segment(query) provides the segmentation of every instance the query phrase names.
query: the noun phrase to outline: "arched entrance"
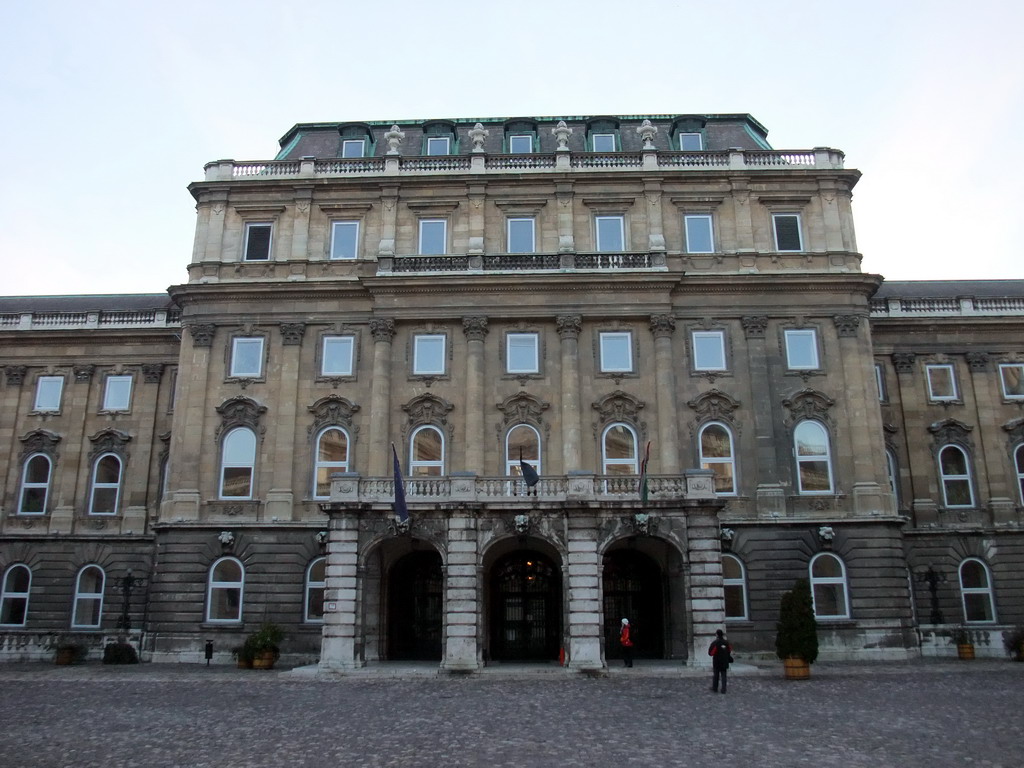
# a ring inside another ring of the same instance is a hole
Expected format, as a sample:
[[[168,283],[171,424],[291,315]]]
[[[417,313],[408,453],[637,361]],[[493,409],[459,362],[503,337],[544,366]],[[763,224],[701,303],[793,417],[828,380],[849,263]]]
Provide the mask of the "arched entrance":
[[[507,554],[496,562],[491,572],[491,630],[490,653],[492,659],[500,661],[545,661],[558,659],[561,633],[561,574],[559,568],[546,556],[534,550],[521,550]]]
[[[442,652],[443,606],[443,584],[441,555],[435,551],[411,552],[399,559],[391,569],[388,580],[388,660],[440,660]]]
[[[635,658],[664,658],[664,609],[661,567],[649,556],[636,550],[620,549],[607,553],[604,558],[603,575],[605,654],[608,659],[622,658],[622,651],[618,640],[622,617],[630,619]]]

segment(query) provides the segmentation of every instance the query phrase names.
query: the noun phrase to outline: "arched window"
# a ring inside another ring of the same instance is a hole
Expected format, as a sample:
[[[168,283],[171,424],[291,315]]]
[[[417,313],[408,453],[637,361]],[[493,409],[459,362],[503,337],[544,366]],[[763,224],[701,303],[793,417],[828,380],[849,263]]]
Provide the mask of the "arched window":
[[[413,432],[411,441],[410,474],[414,476],[444,476],[444,442],[442,432],[433,426],[421,426]]]
[[[959,570],[960,585],[963,604],[964,618],[966,622],[995,622],[995,615],[991,576],[988,568],[984,562],[975,558],[967,558],[961,564]]]
[[[1018,482],[1021,504],[1024,504],[1024,443],[1016,448],[1015,453],[1015,465]]]
[[[117,513],[120,491],[122,467],[121,459],[114,454],[108,453],[97,457],[94,466],[89,508],[89,514],[96,515],[112,515]]]
[[[326,557],[320,557],[313,560],[306,571],[304,621],[311,623],[322,623],[324,615],[324,598],[326,583],[325,579]]]
[[[253,480],[256,450],[256,437],[254,431],[246,427],[238,427],[228,432],[223,439],[220,491],[220,499],[251,499],[253,494]]]
[[[521,476],[520,458],[530,464],[541,475],[541,469],[540,436],[536,429],[530,425],[520,424],[511,428],[506,435],[506,476]]]
[[[210,622],[239,622],[242,618],[242,604],[244,588],[244,566],[240,561],[232,557],[224,557],[215,562],[209,572],[207,596],[207,613],[206,620]]]
[[[0,626],[25,626],[27,618],[31,581],[31,571],[25,564],[13,564],[6,570],[0,590]]]
[[[890,486],[894,499],[896,507],[899,508],[900,498],[898,480],[898,473],[896,459],[893,451],[886,448],[887,473]]]
[[[722,558],[724,593],[725,599],[725,620],[746,620],[748,616],[745,567],[739,558],[730,554],[723,554]]]
[[[314,498],[328,498],[330,494],[330,474],[337,472],[349,472],[349,438],[347,432],[339,427],[328,427],[321,431],[317,437],[315,449]]]
[[[840,558],[830,553],[820,553],[811,560],[809,568],[815,618],[820,619],[844,619],[850,616],[848,595],[845,566]]]
[[[810,494],[831,493],[833,489],[829,436],[824,426],[820,422],[808,420],[799,423],[794,432],[794,438],[797,466],[799,494]]]
[[[736,495],[735,464],[732,434],[728,427],[721,423],[713,422],[703,426],[700,431],[699,440],[700,466],[704,469],[709,469],[714,472],[715,492],[720,495]]]
[[[608,426],[602,436],[602,470],[604,475],[626,475],[639,473],[639,465],[637,447],[637,437],[632,427],[621,423],[616,423]]]
[[[72,620],[72,626],[78,628],[97,628],[101,626],[105,581],[105,572],[97,565],[87,565],[80,570],[77,577]]]
[[[954,445],[947,445],[939,451],[939,469],[944,505],[948,507],[974,507],[973,491],[970,476],[970,467],[968,455],[961,447]]]
[[[17,514],[42,514],[46,513],[52,466],[50,458],[44,454],[33,454],[24,464],[21,489]]]

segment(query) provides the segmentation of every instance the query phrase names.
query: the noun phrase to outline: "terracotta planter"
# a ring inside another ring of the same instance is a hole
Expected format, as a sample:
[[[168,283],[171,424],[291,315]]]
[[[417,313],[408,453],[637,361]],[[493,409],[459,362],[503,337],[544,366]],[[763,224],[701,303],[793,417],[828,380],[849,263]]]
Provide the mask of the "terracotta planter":
[[[252,666],[252,661],[246,659],[238,658],[237,661],[237,668],[242,669],[251,669],[253,665]]]
[[[267,651],[256,654],[252,662],[252,669],[272,669],[276,660],[276,654],[272,651]]]
[[[809,679],[810,675],[810,664],[802,659],[794,657],[790,657],[783,660],[784,668],[784,675],[786,679],[799,680]]]
[[[967,660],[971,660],[975,659],[975,652],[973,644],[967,643],[957,644],[957,653],[959,659]]]
[[[70,665],[75,662],[77,653],[75,649],[71,648],[62,648],[55,651],[55,664],[60,665]]]

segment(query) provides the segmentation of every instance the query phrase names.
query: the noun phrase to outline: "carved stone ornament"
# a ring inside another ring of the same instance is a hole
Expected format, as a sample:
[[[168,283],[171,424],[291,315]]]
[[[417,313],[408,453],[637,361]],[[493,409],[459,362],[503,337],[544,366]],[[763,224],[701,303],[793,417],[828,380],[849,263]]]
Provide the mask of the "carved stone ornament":
[[[163,363],[156,363],[154,364],[144,364],[141,366],[145,383],[159,383],[162,377],[163,373],[165,367]]]
[[[569,137],[574,131],[569,128],[564,120],[560,120],[552,130],[552,133],[556,140],[557,144],[557,151],[568,151],[568,141]]]
[[[248,427],[260,433],[259,424],[260,417],[267,411],[266,407],[245,396],[238,396],[227,400],[215,409],[222,419],[215,436],[219,439],[222,434],[235,427],[242,426]]]
[[[970,439],[970,433],[973,427],[953,418],[948,418],[932,423],[927,429],[934,435],[934,445],[941,446],[951,443],[955,443],[968,448],[973,448],[973,443]]]
[[[481,123],[477,122],[474,127],[467,133],[472,142],[472,153],[480,153],[484,152],[484,143],[490,132],[485,129]]]
[[[1011,450],[1024,440],[1024,418],[1017,418],[1003,424],[1002,429],[1008,433]]]
[[[464,333],[468,341],[483,341],[488,333],[488,320],[486,316],[467,316],[462,318]]]
[[[898,352],[891,355],[894,367],[897,373],[912,373],[914,369],[914,365],[916,358],[916,354],[911,352]]]
[[[644,402],[620,390],[616,390],[592,404],[592,408],[598,411],[602,423],[623,421],[634,424],[640,424],[640,412],[645,406]]]
[[[538,426],[542,420],[542,414],[550,407],[550,403],[541,400],[523,391],[510,396],[495,407],[504,414],[504,423],[530,423]]]
[[[630,528],[635,535],[651,535],[656,533],[658,525],[658,519],[648,513],[638,512],[631,517],[622,519],[626,527]]]
[[[25,376],[27,372],[27,367],[22,365],[11,365],[5,367],[4,371],[7,386],[19,386],[23,384]]]
[[[513,526],[517,534],[524,535],[530,531],[531,525],[531,520],[529,516],[525,514],[518,514],[514,517]]]
[[[819,527],[817,534],[821,542],[822,547],[829,550],[832,549],[833,541],[835,537],[835,530],[830,526],[827,525]]]
[[[833,320],[839,337],[855,337],[861,320],[861,315],[834,315]]]
[[[218,535],[218,541],[223,549],[228,549],[233,546],[235,540],[235,536],[233,532],[229,530],[223,530]]]
[[[387,155],[399,155],[401,143],[405,137],[405,133],[400,130],[396,123],[383,135],[388,144]]]
[[[968,352],[965,357],[969,366],[969,370],[973,372],[985,372],[989,370],[990,356],[987,352]]]
[[[784,400],[783,405],[792,413],[792,422],[800,421],[806,419],[813,419],[830,423],[829,410],[834,404],[834,400],[823,393],[809,389],[805,389],[798,392],[790,398]]]
[[[740,402],[720,390],[712,389],[687,402],[688,406],[697,412],[700,421],[713,421],[717,420],[733,422],[733,412],[740,407]]]
[[[280,323],[280,331],[282,338],[283,345],[288,346],[293,346],[300,345],[302,341],[306,327],[305,323],[298,322],[296,323]]]
[[[21,460],[23,461],[29,456],[33,454],[40,453],[46,454],[52,458],[61,439],[61,436],[45,430],[35,430],[19,438],[24,447],[21,453]]]
[[[582,317],[579,315],[559,315],[556,319],[556,327],[560,338],[565,339],[574,339],[578,338],[581,332],[582,324]]]
[[[390,534],[396,536],[409,536],[413,527],[412,519],[401,520],[394,518],[387,522],[387,529]]]
[[[720,538],[722,549],[727,551],[731,550],[733,541],[735,537],[735,533],[734,529],[724,527],[720,529]]]
[[[371,334],[375,342],[391,342],[395,335],[395,327],[394,320],[387,318],[378,318],[369,320]]]
[[[73,366],[73,370],[75,381],[80,382],[87,382],[91,380],[96,368],[96,366],[92,364],[81,364]]]
[[[90,462],[98,456],[107,453],[112,453],[124,458],[127,445],[132,439],[130,435],[115,429],[105,429],[88,438],[94,444],[88,455]]]
[[[746,338],[764,338],[768,321],[767,316],[742,316],[741,322]]]
[[[641,124],[636,130],[643,143],[643,149],[654,149],[653,141],[658,129],[652,124],[650,120],[645,118]]]
[[[676,327],[676,322],[673,316],[666,314],[659,314],[650,316],[650,330],[655,338],[671,337]]]
[[[447,424],[447,415],[454,407],[450,402],[431,394],[425,394],[416,397],[402,407],[408,416],[410,426],[417,426],[423,424]]]
[[[321,547],[325,547],[329,539],[329,533],[325,530],[321,530],[314,535],[314,539],[317,545]]]
[[[351,427],[354,414],[360,410],[360,406],[343,397],[332,394],[317,400],[313,405],[309,406],[307,410],[314,415],[314,421],[309,430],[311,434],[325,426],[338,426]]]
[[[216,328],[215,324],[203,324],[193,323],[186,326],[190,333],[195,347],[211,347]]]

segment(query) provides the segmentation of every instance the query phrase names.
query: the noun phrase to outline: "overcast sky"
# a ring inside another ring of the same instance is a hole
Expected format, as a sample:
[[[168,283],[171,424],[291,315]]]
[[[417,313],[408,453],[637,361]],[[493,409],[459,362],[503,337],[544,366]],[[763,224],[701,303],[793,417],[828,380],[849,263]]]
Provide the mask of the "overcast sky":
[[[0,183],[0,295],[155,292],[186,280],[196,212],[186,185],[202,178],[206,161],[270,159],[278,152],[278,139],[297,122],[487,116],[748,112],[767,127],[774,148],[836,147],[864,174],[853,195],[862,268],[895,279],[1024,279],[1024,202],[1017,177],[1024,120],[1024,1],[893,0],[732,2],[580,0],[330,2],[178,1],[171,3],[37,0],[6,5],[0,27],[0,130],[6,151]]]

